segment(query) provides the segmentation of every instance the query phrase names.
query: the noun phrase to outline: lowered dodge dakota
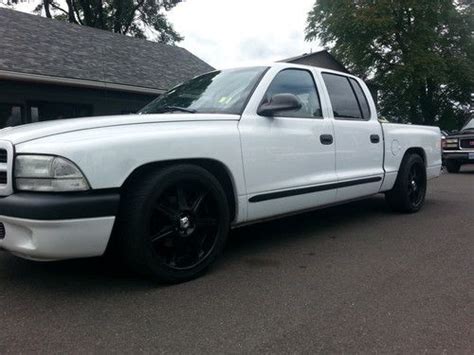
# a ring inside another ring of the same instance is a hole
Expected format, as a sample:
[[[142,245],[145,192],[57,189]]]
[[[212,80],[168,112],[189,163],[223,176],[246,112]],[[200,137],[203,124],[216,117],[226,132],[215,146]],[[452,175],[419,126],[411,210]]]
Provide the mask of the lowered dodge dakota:
[[[384,193],[388,204],[395,211],[409,213],[418,212],[424,203],[428,180],[439,176],[441,167],[441,138],[439,128],[379,122],[370,92],[362,80],[347,74],[315,67],[279,63],[270,65],[215,71],[197,77],[172,89],[149,104],[135,115],[56,120],[0,130],[0,248],[22,257],[35,260],[53,260],[100,256],[111,249],[137,270],[163,282],[181,282],[201,275],[221,253],[230,228]]]

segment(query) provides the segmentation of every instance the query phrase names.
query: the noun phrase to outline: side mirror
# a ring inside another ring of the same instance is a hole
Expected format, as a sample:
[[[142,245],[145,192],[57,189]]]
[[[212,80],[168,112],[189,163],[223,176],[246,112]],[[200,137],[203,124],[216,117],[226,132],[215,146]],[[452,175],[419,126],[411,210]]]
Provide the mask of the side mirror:
[[[301,108],[302,104],[298,97],[292,94],[277,94],[272,96],[269,102],[261,104],[257,111],[257,114],[263,116],[274,116],[274,114],[283,111],[297,110]]]

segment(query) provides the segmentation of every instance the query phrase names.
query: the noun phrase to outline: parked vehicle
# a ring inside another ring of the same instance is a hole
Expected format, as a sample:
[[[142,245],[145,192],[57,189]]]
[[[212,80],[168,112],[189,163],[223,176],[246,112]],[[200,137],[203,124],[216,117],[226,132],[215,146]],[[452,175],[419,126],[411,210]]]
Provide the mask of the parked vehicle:
[[[320,68],[279,63],[272,65],[210,72],[178,86],[149,104],[136,115],[63,120],[4,129],[0,133],[0,211],[0,247],[22,257],[37,260],[52,260],[103,255],[109,244],[116,244],[124,258],[135,268],[165,282],[185,281],[202,274],[221,253],[230,228],[384,193],[391,208],[401,212],[416,212],[423,206],[428,180],[440,174],[441,163],[440,128],[378,122],[374,103],[364,82],[354,76]]]
[[[458,173],[463,164],[470,164],[474,163],[474,118],[471,118],[459,132],[449,135],[443,139],[443,160],[447,170],[451,173]]]

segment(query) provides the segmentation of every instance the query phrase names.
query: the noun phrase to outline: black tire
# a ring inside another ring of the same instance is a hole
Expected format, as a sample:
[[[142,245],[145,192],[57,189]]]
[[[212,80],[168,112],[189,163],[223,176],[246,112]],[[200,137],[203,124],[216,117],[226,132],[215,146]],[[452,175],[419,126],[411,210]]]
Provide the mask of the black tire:
[[[426,168],[423,160],[418,154],[408,154],[403,160],[393,189],[385,194],[386,200],[391,209],[398,212],[407,213],[413,213],[419,211],[424,204],[427,184],[426,175]]]
[[[122,198],[117,230],[118,234],[119,247],[123,256],[135,270],[150,275],[158,281],[168,283],[178,283],[193,279],[203,274],[222,252],[230,229],[230,219],[229,208],[225,192],[217,179],[205,169],[197,166],[183,164],[149,172],[133,179],[129,184]]]
[[[459,162],[451,160],[447,160],[446,163],[446,168],[449,173],[459,173],[461,166],[461,165]]]

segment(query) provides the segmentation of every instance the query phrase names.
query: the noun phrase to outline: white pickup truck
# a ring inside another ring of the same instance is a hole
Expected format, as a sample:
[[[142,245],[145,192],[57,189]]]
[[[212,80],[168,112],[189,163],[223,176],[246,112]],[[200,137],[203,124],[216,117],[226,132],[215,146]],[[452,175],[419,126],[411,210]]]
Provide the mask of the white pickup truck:
[[[59,120],[0,130],[0,248],[22,257],[35,260],[48,260],[100,256],[112,245],[135,268],[165,282],[181,282],[202,274],[221,252],[230,228],[384,193],[388,203],[395,211],[416,212],[423,206],[428,180],[440,175],[441,161],[440,129],[433,127],[380,123],[369,91],[363,81],[350,75],[319,68],[280,63],[271,65],[210,72],[174,88],[148,105],[135,115]]]

